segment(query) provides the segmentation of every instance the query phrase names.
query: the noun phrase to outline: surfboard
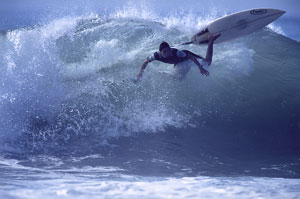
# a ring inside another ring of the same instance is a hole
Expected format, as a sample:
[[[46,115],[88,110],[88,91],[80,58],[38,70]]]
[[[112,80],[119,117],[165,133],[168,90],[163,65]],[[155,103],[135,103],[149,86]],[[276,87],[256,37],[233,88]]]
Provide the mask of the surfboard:
[[[212,34],[217,34],[221,33],[221,36],[216,39],[214,43],[219,43],[229,41],[246,35],[254,32],[262,28],[271,23],[286,12],[281,10],[275,9],[270,9],[260,8],[256,9],[247,10],[235,13],[218,19],[212,22],[208,25],[202,30],[192,36],[190,44],[191,43],[198,45],[208,44],[208,36]]]

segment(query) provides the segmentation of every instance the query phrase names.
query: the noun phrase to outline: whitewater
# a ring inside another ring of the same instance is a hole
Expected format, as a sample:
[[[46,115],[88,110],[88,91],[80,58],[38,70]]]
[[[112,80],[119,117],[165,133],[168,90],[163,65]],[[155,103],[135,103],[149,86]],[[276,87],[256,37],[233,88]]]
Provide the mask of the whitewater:
[[[203,77],[193,63],[188,61],[179,64],[189,64],[193,67],[184,80],[176,81],[160,71],[174,72],[173,66],[157,62],[149,64],[140,83],[135,85],[130,79],[136,77],[145,58],[157,51],[160,42],[166,41],[179,49],[185,49],[204,56],[207,46],[179,45],[190,40],[192,35],[211,21],[228,13],[213,12],[204,14],[183,12],[161,15],[145,8],[128,5],[116,10],[110,10],[103,13],[89,13],[82,15],[60,16],[32,26],[1,31],[0,39],[0,198],[230,198],[300,198],[300,92],[299,88],[300,74],[300,43],[287,37],[279,25],[273,24],[248,36],[214,46],[213,64],[207,68],[211,76]]]

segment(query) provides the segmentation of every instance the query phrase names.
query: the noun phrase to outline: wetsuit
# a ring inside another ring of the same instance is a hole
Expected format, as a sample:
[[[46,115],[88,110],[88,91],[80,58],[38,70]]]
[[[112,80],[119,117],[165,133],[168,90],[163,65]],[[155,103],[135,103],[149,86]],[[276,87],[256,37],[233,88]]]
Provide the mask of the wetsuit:
[[[188,60],[188,54],[191,54],[197,58],[199,58],[204,59],[199,55],[197,55],[187,50],[180,50],[173,48],[171,48],[171,56],[167,58],[165,58],[159,53],[161,52],[156,52],[152,55],[147,58],[148,62],[151,62],[155,60],[170,64],[174,64],[175,65],[181,62]]]

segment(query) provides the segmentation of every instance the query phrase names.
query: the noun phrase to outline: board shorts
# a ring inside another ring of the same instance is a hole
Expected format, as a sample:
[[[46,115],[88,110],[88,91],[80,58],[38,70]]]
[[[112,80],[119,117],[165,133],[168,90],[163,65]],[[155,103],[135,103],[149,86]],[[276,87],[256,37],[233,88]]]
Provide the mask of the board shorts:
[[[174,66],[175,70],[174,75],[175,78],[179,80],[183,80],[187,74],[190,70],[193,65],[195,65],[191,60],[188,60],[184,61],[175,65]],[[202,66],[203,67],[207,67],[209,65],[207,61],[204,59],[199,59],[199,58],[197,59]]]

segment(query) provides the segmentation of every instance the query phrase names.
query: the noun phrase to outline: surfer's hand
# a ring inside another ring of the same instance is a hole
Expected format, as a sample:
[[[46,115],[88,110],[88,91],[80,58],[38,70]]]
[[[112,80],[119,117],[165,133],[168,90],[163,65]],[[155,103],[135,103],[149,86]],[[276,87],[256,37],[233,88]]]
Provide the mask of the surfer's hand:
[[[207,76],[209,76],[209,72],[203,68],[201,66],[200,70],[201,74]]]
[[[140,81],[142,78],[142,74],[140,72],[137,76],[137,80]]]
[[[140,80],[141,82],[142,74],[138,74],[136,78],[136,79],[133,80],[134,83],[138,83]]]

